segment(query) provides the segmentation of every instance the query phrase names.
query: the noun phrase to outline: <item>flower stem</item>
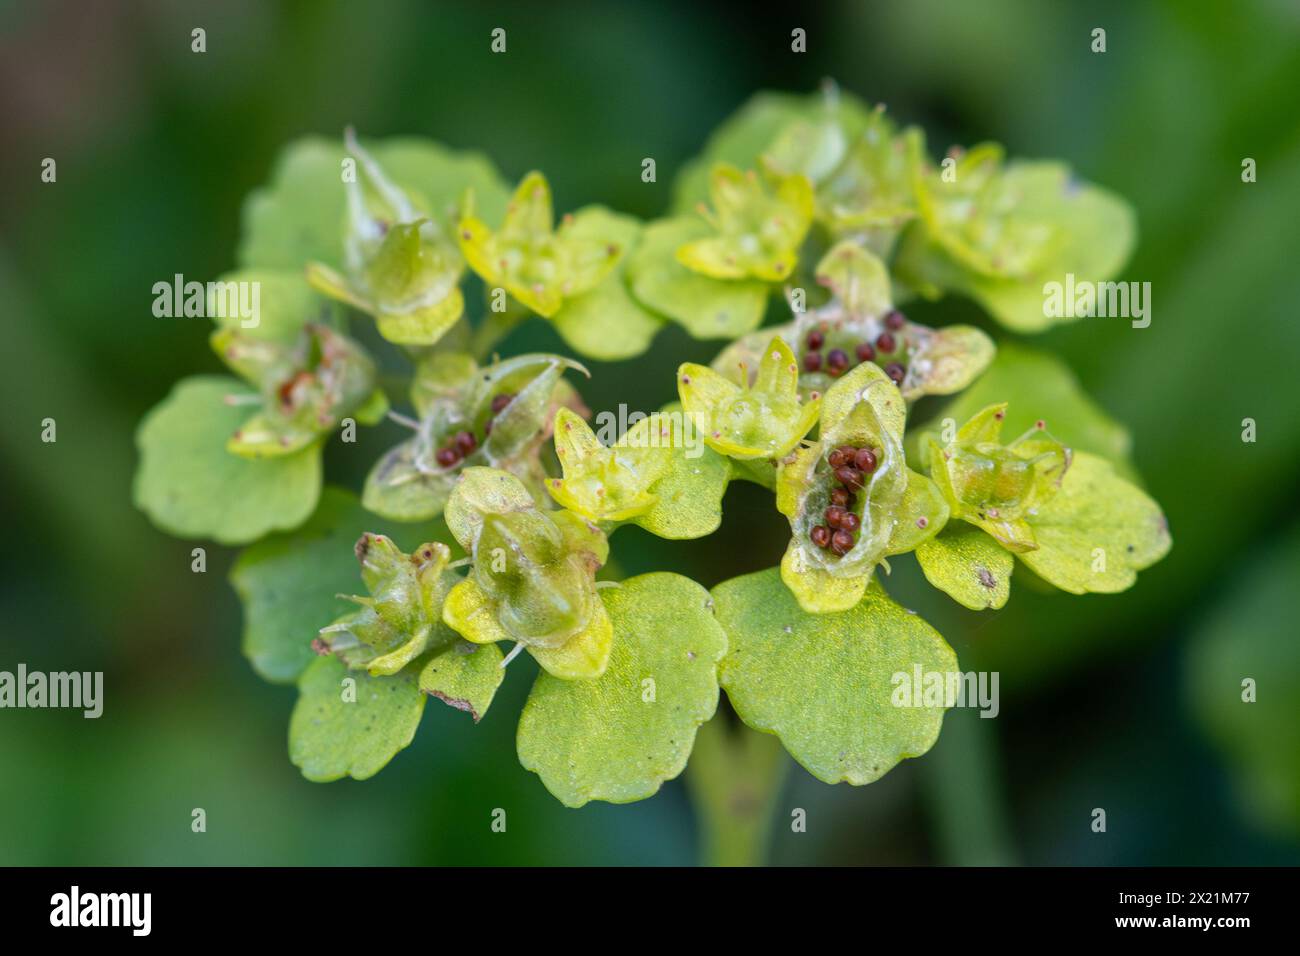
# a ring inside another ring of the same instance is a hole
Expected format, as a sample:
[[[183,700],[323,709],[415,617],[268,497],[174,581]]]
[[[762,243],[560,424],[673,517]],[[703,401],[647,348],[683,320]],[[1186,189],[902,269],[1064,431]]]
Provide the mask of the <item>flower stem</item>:
[[[758,866],[765,863],[773,816],[789,763],[777,737],[752,731],[726,713],[719,713],[714,719],[700,728],[685,780],[696,811],[701,844],[701,863],[711,866]]]

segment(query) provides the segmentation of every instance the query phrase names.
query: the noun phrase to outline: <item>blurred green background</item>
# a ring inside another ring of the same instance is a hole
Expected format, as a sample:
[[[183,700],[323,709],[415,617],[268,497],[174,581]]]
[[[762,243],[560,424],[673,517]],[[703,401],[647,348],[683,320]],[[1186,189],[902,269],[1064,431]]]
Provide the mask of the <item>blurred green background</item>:
[[[183,374],[218,370],[201,321],[153,318],[151,285],[175,274],[209,279],[232,267],[242,198],[267,178],[278,149],[302,133],[418,134],[488,152],[511,180],[536,167],[549,175],[561,210],[596,201],[648,218],[667,208],[673,174],[721,121],[758,89],[812,90],[824,76],[926,129],[932,148],[996,138],[1014,155],[1062,158],[1136,205],[1141,238],[1123,279],[1152,282],[1153,325],[1139,332],[1121,321],[1081,321],[1035,340],[1069,360],[1093,397],[1132,430],[1138,468],[1171,520],[1175,550],[1123,596],[1046,596],[1018,587],[1004,612],[974,615],[924,587],[912,560],[898,561],[889,588],[948,637],[965,668],[1001,672],[1001,717],[991,721],[953,711],[935,750],[866,788],[825,787],[794,766],[781,793],[772,857],[778,863],[1300,864],[1300,673],[1295,626],[1300,558],[1299,322],[1300,280],[1300,8],[1291,0],[1066,4],[1016,0],[827,4],[775,13],[691,3],[80,3],[0,4],[0,280],[4,548],[0,560],[0,668],[105,670],[106,711],[96,722],[69,711],[0,711],[0,864],[467,864],[692,863],[698,846],[694,818],[680,780],[642,804],[564,810],[513,757],[514,723],[533,665],[523,657],[482,725],[431,704],[414,745],[371,782],[305,783],[285,755],[293,688],[264,685],[239,654],[240,610],[224,577],[234,553],[210,545],[208,573],[190,573],[190,544],[162,535],[130,506],[134,424]],[[731,489],[723,531],[701,543],[663,543],[629,527],[615,544],[625,570],[675,569],[707,584],[778,562],[785,523],[753,485]],[[717,351],[669,327],[643,360],[593,369],[590,406],[652,408],[672,397],[674,367]],[[916,309],[920,320],[984,322],[971,304],[952,300]],[[505,350],[562,347],[543,322],[514,334]],[[326,467],[356,488],[366,466],[333,450]],[[1240,703],[1241,677],[1259,680],[1259,704]],[[796,806],[808,810],[807,834],[781,823]],[[507,28],[508,54],[489,54],[489,32]],[[643,156],[657,158],[659,183],[640,182]],[[207,54],[190,53],[190,29],[207,29]],[[793,27],[808,30],[808,53],[789,52]],[[490,832],[491,808],[508,809],[508,832]],[[57,184],[39,182],[45,156],[58,160]],[[1108,833],[1090,832],[1092,808],[1107,809]],[[208,833],[190,833],[193,807],[207,810]],[[58,420],[57,444],[39,441],[44,417]],[[1241,183],[1242,158],[1258,161],[1258,183]],[[1107,53],[1089,51],[1093,27],[1107,29]],[[378,453],[396,434],[381,429],[364,447]],[[1258,422],[1258,442],[1240,441],[1244,417]]]

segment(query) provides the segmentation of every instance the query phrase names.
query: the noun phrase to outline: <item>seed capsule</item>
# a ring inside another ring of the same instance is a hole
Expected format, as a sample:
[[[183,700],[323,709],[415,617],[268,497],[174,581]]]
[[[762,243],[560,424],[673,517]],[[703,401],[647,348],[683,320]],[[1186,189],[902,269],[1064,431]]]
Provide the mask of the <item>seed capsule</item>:
[[[491,404],[491,410],[493,415],[499,414],[515,398],[514,394],[508,393],[502,393],[493,397]]]
[[[853,465],[863,473],[872,473],[876,468],[878,463],[875,455],[871,449],[867,448],[861,448],[855,452]]]
[[[811,530],[810,537],[813,543],[819,547],[824,548],[828,547],[831,541],[832,536],[830,530],[824,526],[818,525]]]
[[[857,345],[855,351],[856,356],[860,362],[874,361],[876,353],[874,347],[868,342],[862,342]]]
[[[463,430],[456,433],[453,440],[456,449],[461,457],[467,456],[477,448],[477,440],[472,432]]]
[[[884,316],[884,322],[887,328],[894,331],[901,330],[906,322],[905,316],[899,310],[892,310]]]
[[[461,457],[455,448],[451,446],[447,446],[439,449],[435,455],[435,459],[440,466],[445,468],[450,467],[457,463]]]
[[[876,347],[880,352],[887,353],[891,353],[895,351],[897,344],[893,335],[889,332],[882,332],[877,338],[875,343]]]
[[[804,354],[803,361],[804,370],[808,372],[816,372],[821,369],[822,361],[821,353],[816,351],[810,351]]]
[[[889,377],[896,384],[901,384],[906,376],[906,370],[902,364],[896,362],[892,362],[887,365],[884,370]]]
[[[848,489],[852,491],[862,487],[862,473],[855,468],[849,465],[845,465],[836,469],[834,473],[837,480]]]
[[[844,530],[837,530],[831,535],[830,550],[837,555],[842,556],[848,552],[852,548],[854,541],[851,533]]]
[[[824,516],[825,520],[827,526],[833,529],[838,529],[844,526],[842,524],[844,517],[848,514],[843,507],[832,505],[826,509]]]
[[[808,333],[806,341],[808,348],[812,350],[820,350],[824,343],[824,335],[821,330],[814,329]]]

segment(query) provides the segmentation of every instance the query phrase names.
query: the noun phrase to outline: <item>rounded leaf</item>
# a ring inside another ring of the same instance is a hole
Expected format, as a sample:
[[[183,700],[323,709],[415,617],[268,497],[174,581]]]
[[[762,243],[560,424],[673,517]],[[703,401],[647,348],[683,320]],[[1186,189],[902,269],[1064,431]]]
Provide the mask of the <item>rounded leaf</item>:
[[[228,452],[227,441],[248,416],[247,409],[226,403],[227,396],[247,393],[247,386],[229,377],[196,376],[179,381],[168,398],[149,412],[140,425],[135,438],[141,457],[134,483],[134,502],[158,527],[179,537],[210,538],[223,544],[247,544],[271,531],[296,527],[314,510],[321,490],[321,449],[317,443],[291,455],[254,461]]]
[[[521,715],[517,740],[520,763],[540,776],[549,791],[567,806],[578,807],[593,799],[622,804],[648,797],[685,768],[697,728],[714,714],[718,698],[717,665],[726,649],[725,635],[713,617],[708,591],[688,579],[668,572],[637,576],[601,593],[613,624],[613,644],[608,667],[600,679],[570,682],[540,673]]]
[[[722,582],[713,591],[717,616],[727,634],[729,649],[720,669],[720,680],[739,716],[753,729],[777,735],[793,757],[820,781],[858,785],[873,782],[903,759],[924,754],[937,740],[945,707],[914,700],[900,703],[899,690],[905,682],[909,688],[917,669],[924,674],[957,672],[957,660],[951,648],[925,621],[896,604],[875,584],[858,604],[845,612],[813,615],[802,611],[774,568]]]
[[[309,781],[326,782],[348,776],[362,781],[374,775],[412,741],[427,697],[418,690],[417,674],[405,671],[393,676],[373,677],[362,671],[350,671],[334,657],[322,657],[308,667],[299,681],[299,697],[290,720],[289,747],[291,760]]]

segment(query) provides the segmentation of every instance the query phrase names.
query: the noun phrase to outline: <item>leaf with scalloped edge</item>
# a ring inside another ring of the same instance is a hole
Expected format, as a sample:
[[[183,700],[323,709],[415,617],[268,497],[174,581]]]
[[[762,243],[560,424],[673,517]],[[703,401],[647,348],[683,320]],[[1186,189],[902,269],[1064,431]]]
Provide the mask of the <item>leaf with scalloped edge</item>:
[[[495,644],[478,645],[465,641],[458,641],[440,650],[420,671],[419,690],[456,709],[469,713],[475,723],[480,722],[505,676],[505,670],[502,666],[503,655]]]
[[[950,646],[924,620],[893,602],[875,582],[860,603],[846,611],[816,615],[803,612],[775,568],[727,580],[713,589],[716,615],[726,633],[730,647],[720,667],[720,680],[738,714],[752,729],[777,735],[793,757],[820,781],[860,785],[873,782],[903,759],[924,754],[938,739],[944,706],[895,706],[903,682],[910,686],[915,666],[925,674],[957,672],[957,660]]]
[[[361,573],[354,550],[355,543],[365,531],[388,535],[407,547],[432,539],[450,543],[452,538],[440,521],[422,525],[395,525],[365,512],[354,493],[337,487],[325,487],[315,512],[305,524],[293,531],[269,537],[241,551],[231,570],[230,579],[244,609],[243,652],[260,676],[273,682],[293,682],[316,656],[310,647],[319,630],[355,606],[341,596],[362,588]]]
[[[708,591],[676,573],[655,573],[636,576],[600,593],[615,627],[609,667],[598,680],[567,681],[540,673],[520,717],[517,742],[520,764],[539,775],[548,790],[567,806],[579,807],[591,800],[625,803],[647,798],[684,769],[698,728],[713,715],[718,701],[717,664],[726,650],[726,637],[712,613]]]
[[[226,451],[227,441],[247,417],[247,409],[226,404],[227,395],[248,393],[248,387],[233,377],[194,376],[179,381],[169,396],[146,415],[135,434],[140,460],[133,486],[134,503],[160,528],[182,538],[210,538],[222,544],[245,544],[275,530],[293,528],[306,519],[315,507],[321,490],[321,449],[318,442],[290,456],[252,461]]]
[[[700,538],[712,533],[721,524],[722,500],[732,474],[728,459],[707,446],[700,431],[680,413],[648,417],[630,428],[621,441],[652,443],[656,434],[661,444],[666,444],[667,468],[647,489],[656,499],[653,506],[628,521],[662,538],[676,540]]]
[[[361,781],[374,775],[412,741],[427,697],[419,691],[417,675],[410,671],[384,677],[372,677],[364,671],[349,671],[338,659],[329,656],[319,658],[306,669],[299,680],[299,697],[290,720],[289,747],[291,760],[309,781],[326,782],[348,776]]]
[[[1070,593],[1111,593],[1125,590],[1134,584],[1138,572],[1162,559],[1172,544],[1166,519],[1159,505],[1139,488],[1117,475],[1112,465],[1103,458],[1077,451],[1057,493],[1030,519],[1038,547],[1017,556],[1042,579]]]
[[[762,319],[769,290],[769,284],[751,279],[717,279],[693,272],[676,260],[676,250],[688,242],[709,236],[711,231],[707,223],[695,216],[654,221],[646,226],[639,246],[629,258],[627,272],[634,297],[649,308],[681,324],[693,337],[703,339],[734,338],[756,328]]]
[[[1009,596],[1010,580],[1015,563],[1013,556],[984,531],[960,521],[950,523],[939,535],[921,544],[916,550],[916,557],[928,581],[967,608],[978,610],[1002,608]]]

